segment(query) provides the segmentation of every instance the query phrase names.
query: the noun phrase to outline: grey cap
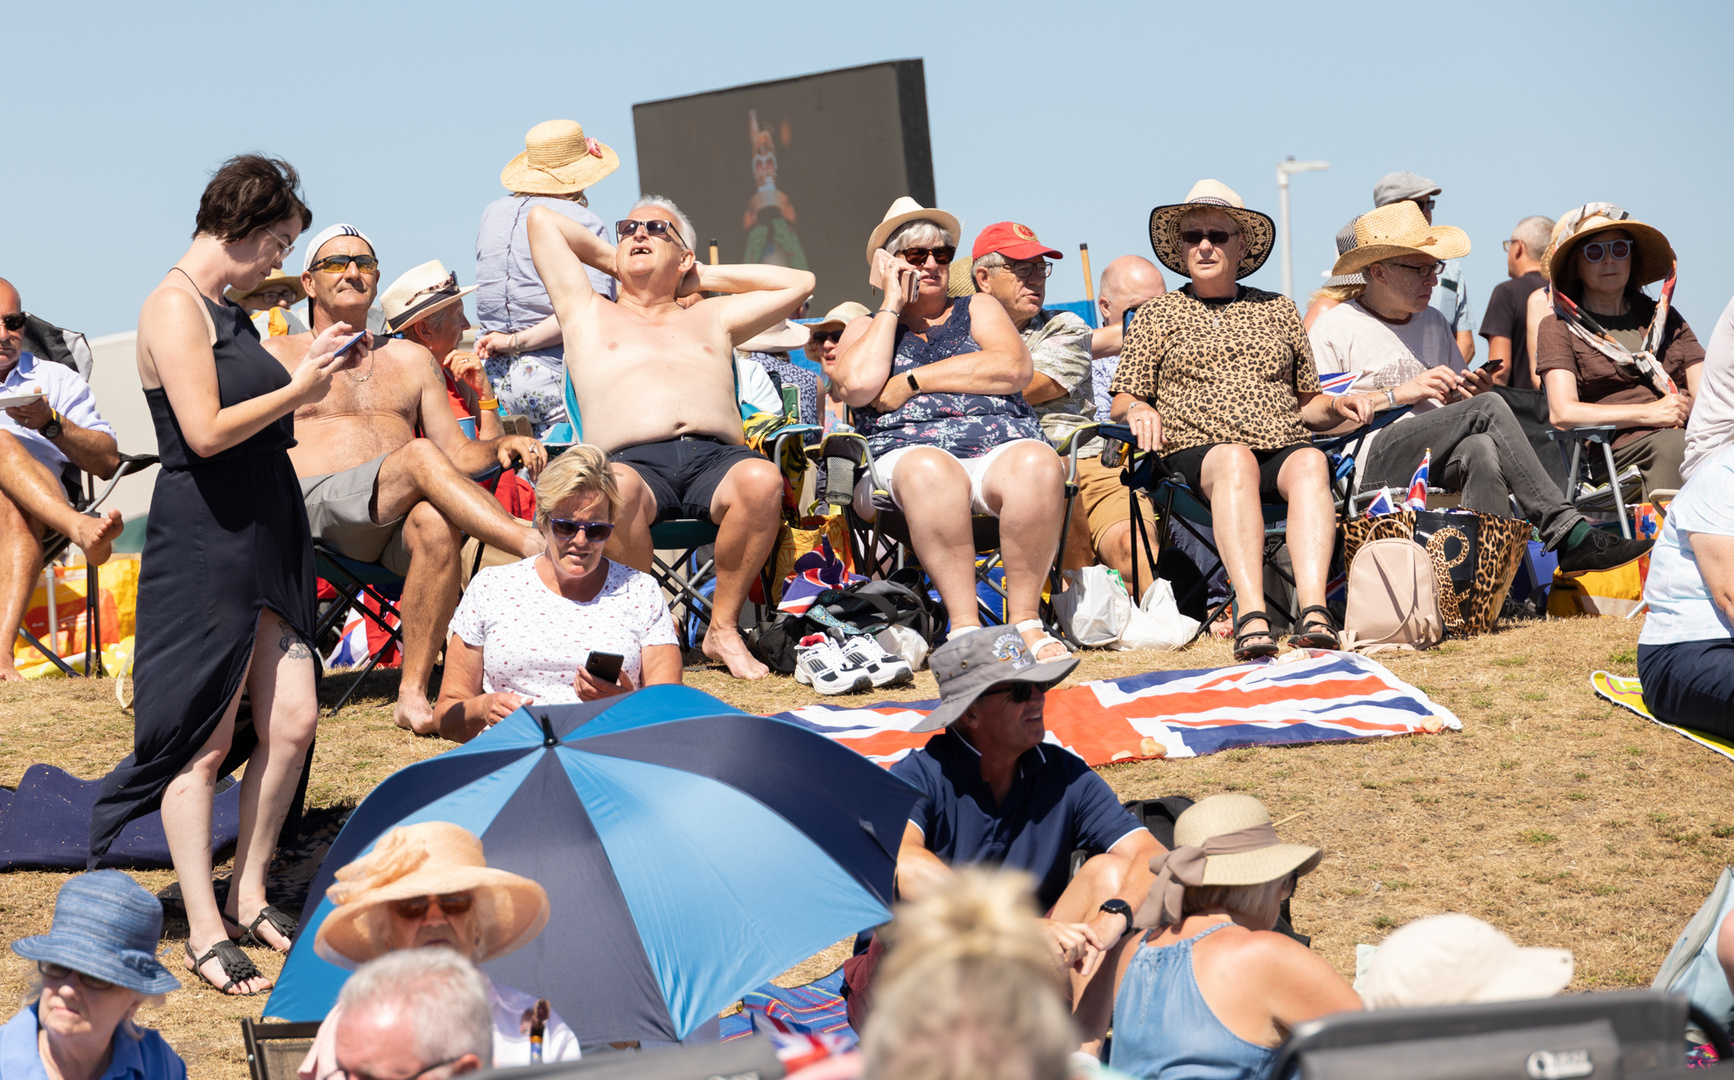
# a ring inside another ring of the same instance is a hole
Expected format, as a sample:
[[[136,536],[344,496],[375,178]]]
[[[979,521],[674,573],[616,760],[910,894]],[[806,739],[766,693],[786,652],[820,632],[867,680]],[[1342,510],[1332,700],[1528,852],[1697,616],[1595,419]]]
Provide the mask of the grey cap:
[[[1082,660],[1075,656],[1044,662],[1038,661],[1020,634],[1009,625],[974,629],[950,638],[928,657],[928,664],[937,679],[942,703],[911,730],[918,733],[936,730],[955,722],[972,703],[986,691],[1005,683],[1026,682],[1040,685],[1045,691],[1071,674]]]
[[[1376,183],[1373,193],[1375,208],[1408,199],[1416,199],[1441,193],[1442,189],[1430,180],[1407,171],[1387,174]]]

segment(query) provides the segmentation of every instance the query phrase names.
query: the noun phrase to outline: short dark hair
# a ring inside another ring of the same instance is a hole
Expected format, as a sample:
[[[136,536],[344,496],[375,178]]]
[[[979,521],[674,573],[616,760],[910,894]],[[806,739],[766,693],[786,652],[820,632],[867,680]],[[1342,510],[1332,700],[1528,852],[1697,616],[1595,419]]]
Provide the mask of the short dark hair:
[[[287,161],[255,154],[243,154],[231,158],[216,170],[201,197],[194,235],[207,234],[229,242],[238,241],[265,227],[299,214],[303,231],[311,226],[312,216],[300,193],[298,173]]]

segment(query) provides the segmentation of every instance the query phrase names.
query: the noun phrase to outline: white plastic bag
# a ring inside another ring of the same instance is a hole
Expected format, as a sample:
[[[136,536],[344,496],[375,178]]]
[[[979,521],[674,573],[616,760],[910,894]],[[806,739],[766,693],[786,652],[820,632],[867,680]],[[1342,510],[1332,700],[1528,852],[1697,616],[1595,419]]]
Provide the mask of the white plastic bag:
[[[1063,576],[1070,584],[1069,588],[1053,596],[1054,611],[1060,622],[1077,642],[1086,647],[1111,647],[1117,641],[1133,617],[1134,610],[1126,590],[1117,573],[1104,566],[1094,565],[1078,570],[1064,571]]]
[[[1197,632],[1200,623],[1180,613],[1169,582],[1158,577],[1146,591],[1137,608],[1133,610],[1128,624],[1115,648],[1120,650],[1143,649],[1176,650],[1187,644]]]
[[[929,646],[920,633],[909,627],[892,623],[875,636],[879,644],[887,652],[897,656],[909,663],[912,670],[920,671],[929,653]]]

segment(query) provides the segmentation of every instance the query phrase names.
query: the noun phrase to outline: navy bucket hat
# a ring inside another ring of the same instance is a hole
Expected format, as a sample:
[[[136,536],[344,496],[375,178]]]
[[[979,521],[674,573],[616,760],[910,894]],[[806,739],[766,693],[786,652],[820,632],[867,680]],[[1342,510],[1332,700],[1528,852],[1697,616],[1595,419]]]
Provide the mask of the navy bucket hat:
[[[12,951],[26,959],[57,964],[144,994],[160,994],[181,988],[181,983],[155,956],[164,917],[160,901],[121,870],[101,870],[77,875],[66,882],[58,892],[50,933],[13,941]]]

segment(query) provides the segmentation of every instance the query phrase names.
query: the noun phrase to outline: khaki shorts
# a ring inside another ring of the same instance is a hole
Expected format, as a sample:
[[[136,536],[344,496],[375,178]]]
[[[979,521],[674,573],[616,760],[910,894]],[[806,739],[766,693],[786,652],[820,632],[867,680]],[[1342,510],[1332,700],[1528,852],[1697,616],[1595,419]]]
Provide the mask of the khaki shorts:
[[[402,535],[404,517],[384,524],[373,523],[370,510],[377,484],[378,474],[386,455],[381,455],[371,461],[340,472],[300,479],[300,485],[313,537],[347,558],[362,562],[377,563],[400,575],[407,574],[410,559]]]
[[[1130,513],[1127,489],[1121,482],[1122,467],[1104,467],[1096,455],[1078,460],[1078,507],[1087,519],[1092,546],[1099,552],[1105,536],[1114,525],[1129,520]],[[1153,518],[1147,497],[1142,493],[1138,496],[1145,501],[1143,512],[1148,527]]]

